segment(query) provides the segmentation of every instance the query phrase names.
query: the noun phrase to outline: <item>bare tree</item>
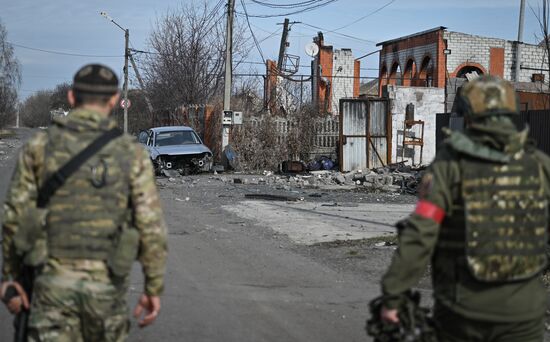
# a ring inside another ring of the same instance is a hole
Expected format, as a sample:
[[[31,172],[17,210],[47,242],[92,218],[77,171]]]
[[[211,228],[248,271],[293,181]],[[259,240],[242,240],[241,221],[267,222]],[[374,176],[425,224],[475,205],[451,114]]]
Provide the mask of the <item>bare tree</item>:
[[[20,109],[20,116],[22,125],[28,127],[39,127],[48,126],[51,121],[51,115],[50,111],[51,107],[51,100],[52,92],[47,90],[41,90],[27,98],[23,103]]]
[[[311,94],[310,85],[310,81],[308,80],[295,79],[290,77],[279,77],[277,88],[278,90],[277,104],[279,109],[286,115],[292,115],[301,111],[302,106],[311,101],[310,94]]]
[[[263,79],[260,75],[256,76],[247,76],[235,77],[233,81],[234,85],[233,86],[234,89],[231,101],[231,106],[233,109],[243,111],[247,115],[252,115],[260,113],[264,106],[262,93],[263,89]],[[249,72],[252,75],[253,71]]]
[[[205,1],[202,5],[186,4],[177,9],[169,11],[158,19],[148,42],[153,53],[147,55],[144,61],[144,76],[147,89],[156,110],[171,110],[181,105],[190,104],[203,104],[211,101],[213,97],[220,96],[223,85],[223,73],[225,62],[225,17],[223,13],[210,9]],[[245,54],[246,39],[244,39],[242,25],[237,24],[234,33],[234,61],[238,64]]]
[[[17,104],[17,90],[21,81],[21,74],[20,65],[14,54],[14,50],[12,45],[7,42],[7,31],[0,20],[0,128],[5,126],[12,122],[13,122]]]
[[[544,81],[540,85],[540,91],[548,93],[550,81],[550,64],[549,60],[550,54],[550,0],[541,0],[541,5],[538,5],[536,10],[531,6],[531,10],[538,21],[541,38],[538,34],[534,35],[540,40],[539,46],[543,47],[545,51],[545,55],[541,63],[541,71],[543,71]],[[543,104],[546,109],[550,103],[550,93],[547,97],[545,95]]]
[[[53,91],[51,95],[50,102],[50,109],[60,109],[66,111],[70,110],[70,107],[67,96],[68,91],[71,89],[71,85],[65,82],[57,85]]]
[[[131,103],[131,106],[129,110],[128,121],[128,126],[129,132],[138,133],[142,130],[150,128],[153,123],[148,111],[147,105],[142,90],[138,89],[129,89],[128,96]],[[114,108],[113,114],[119,125],[122,128],[124,120],[123,115],[124,110],[120,107]]]

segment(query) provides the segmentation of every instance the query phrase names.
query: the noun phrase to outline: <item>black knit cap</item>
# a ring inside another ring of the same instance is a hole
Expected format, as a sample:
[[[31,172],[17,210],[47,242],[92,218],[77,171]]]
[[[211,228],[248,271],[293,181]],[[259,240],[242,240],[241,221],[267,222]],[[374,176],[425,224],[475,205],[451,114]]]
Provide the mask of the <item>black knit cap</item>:
[[[78,92],[102,95],[114,95],[118,90],[118,78],[111,68],[100,64],[88,64],[78,70],[73,79],[73,83],[72,88]]]

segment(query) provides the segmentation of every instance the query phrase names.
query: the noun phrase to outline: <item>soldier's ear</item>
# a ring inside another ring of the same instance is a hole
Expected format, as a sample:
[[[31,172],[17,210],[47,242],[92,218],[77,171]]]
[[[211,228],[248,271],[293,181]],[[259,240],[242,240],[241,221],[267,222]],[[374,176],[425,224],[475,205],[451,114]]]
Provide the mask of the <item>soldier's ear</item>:
[[[111,97],[108,102],[108,105],[111,110],[115,108],[117,105],[119,101],[120,97],[120,93],[118,92],[111,96]]]
[[[75,98],[74,93],[72,89],[69,89],[67,93],[67,98],[70,105],[73,109],[75,106],[76,101]]]

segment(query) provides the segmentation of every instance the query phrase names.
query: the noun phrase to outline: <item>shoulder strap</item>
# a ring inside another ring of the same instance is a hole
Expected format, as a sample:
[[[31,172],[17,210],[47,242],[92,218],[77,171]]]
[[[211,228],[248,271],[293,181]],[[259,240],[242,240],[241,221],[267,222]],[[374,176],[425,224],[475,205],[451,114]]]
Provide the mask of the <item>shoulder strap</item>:
[[[49,177],[41,187],[38,193],[38,199],[37,204],[39,208],[43,208],[48,204],[50,197],[54,195],[56,191],[60,188],[71,175],[75,172],[91,157],[112,140],[122,135],[122,131],[117,128],[114,128],[102,134],[75,156]]]

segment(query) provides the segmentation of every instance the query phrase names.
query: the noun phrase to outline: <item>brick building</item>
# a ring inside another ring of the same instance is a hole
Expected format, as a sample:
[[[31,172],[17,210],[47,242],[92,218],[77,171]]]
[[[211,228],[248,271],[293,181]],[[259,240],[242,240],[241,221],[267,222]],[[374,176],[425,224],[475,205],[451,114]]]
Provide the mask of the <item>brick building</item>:
[[[449,112],[453,110],[455,95],[462,84],[466,81],[469,74],[489,74],[498,76],[511,81],[515,80],[516,47],[518,42],[501,39],[484,37],[449,31],[444,26],[395,39],[382,42],[376,45],[381,46],[379,80],[379,94],[382,94],[382,88],[388,84],[400,86],[433,87],[444,88],[446,100],[445,110]],[[544,48],[537,45],[523,44],[522,48],[521,63],[519,82],[544,82],[544,69],[548,69],[548,59]]]
[[[331,113],[335,115],[338,114],[340,98],[358,97],[360,84],[360,61],[355,59],[352,53],[351,49],[334,49],[333,46],[325,45],[322,33],[318,33],[318,36],[314,38],[314,42],[319,46],[319,52],[314,58],[312,65],[312,102],[317,104],[321,111]]]

